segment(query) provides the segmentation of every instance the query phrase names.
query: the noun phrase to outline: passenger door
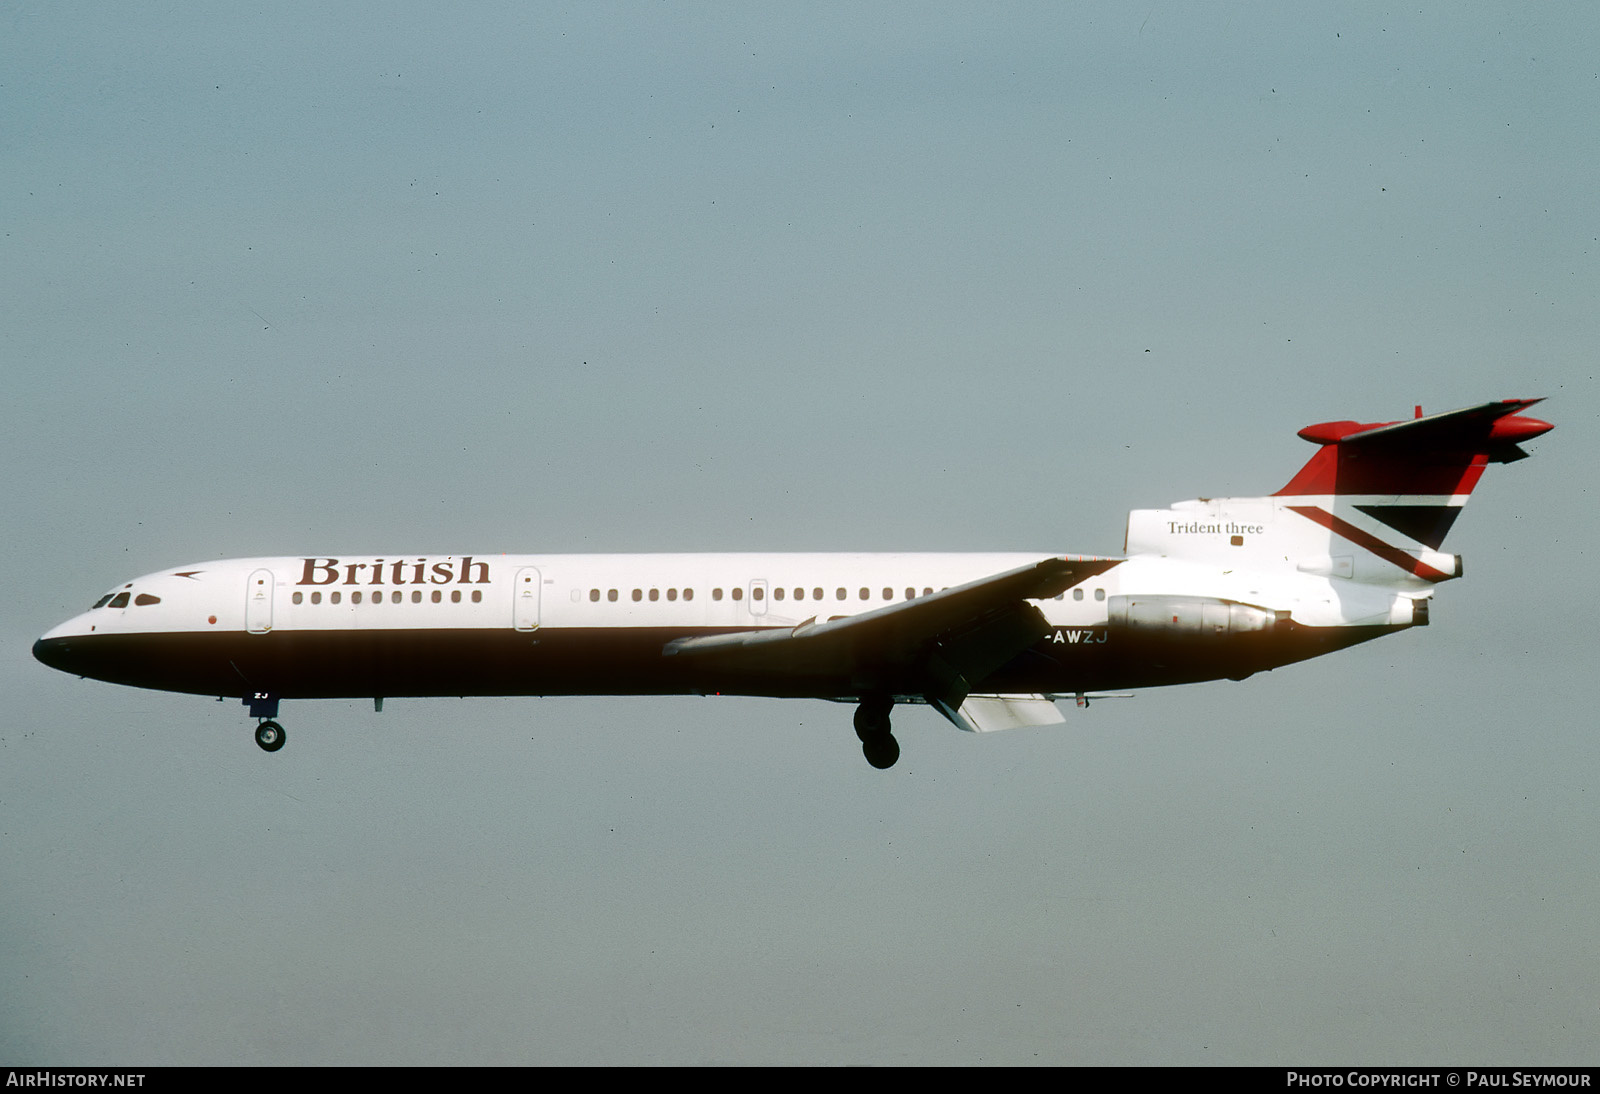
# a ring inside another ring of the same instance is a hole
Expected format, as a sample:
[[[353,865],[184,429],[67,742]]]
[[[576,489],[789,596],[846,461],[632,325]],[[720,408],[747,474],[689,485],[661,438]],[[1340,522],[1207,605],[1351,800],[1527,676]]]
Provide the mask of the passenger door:
[[[515,576],[514,589],[514,628],[519,631],[530,632],[537,629],[540,624],[541,577],[539,569],[532,567],[526,567],[518,570]]]
[[[246,619],[246,628],[249,633],[264,634],[272,630],[274,585],[272,571],[265,569],[258,569],[249,576],[247,588]]]

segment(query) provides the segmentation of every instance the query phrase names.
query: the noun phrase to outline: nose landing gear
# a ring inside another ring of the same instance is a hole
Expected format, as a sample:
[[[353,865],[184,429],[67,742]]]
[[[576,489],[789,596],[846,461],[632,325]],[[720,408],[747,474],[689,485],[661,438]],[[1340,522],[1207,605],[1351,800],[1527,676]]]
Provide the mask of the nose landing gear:
[[[286,741],[286,733],[280,724],[272,720],[267,720],[259,723],[255,730],[255,740],[259,747],[267,752],[275,752],[283,747]]]
[[[271,691],[258,691],[243,698],[242,702],[249,708],[249,716],[261,719],[255,730],[255,740],[260,748],[269,753],[278,751],[286,743],[286,734],[282,726],[275,720],[278,715],[279,697]]]
[[[890,712],[894,704],[890,697],[864,697],[854,716],[855,731],[863,746],[863,752],[869,764],[878,769],[888,769],[896,763],[900,754],[900,748],[891,731]]]

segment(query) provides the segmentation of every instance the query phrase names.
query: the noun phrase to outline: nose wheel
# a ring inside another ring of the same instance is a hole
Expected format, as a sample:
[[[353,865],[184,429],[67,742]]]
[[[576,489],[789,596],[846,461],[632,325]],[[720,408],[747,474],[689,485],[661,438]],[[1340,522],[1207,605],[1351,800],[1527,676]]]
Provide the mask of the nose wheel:
[[[266,752],[275,752],[282,748],[286,741],[286,733],[281,725],[275,721],[269,719],[258,724],[255,730],[255,740],[259,747]]]
[[[864,756],[873,767],[881,770],[892,767],[899,758],[900,748],[891,731],[890,713],[894,700],[880,697],[864,698],[853,717],[856,734],[862,743]]]

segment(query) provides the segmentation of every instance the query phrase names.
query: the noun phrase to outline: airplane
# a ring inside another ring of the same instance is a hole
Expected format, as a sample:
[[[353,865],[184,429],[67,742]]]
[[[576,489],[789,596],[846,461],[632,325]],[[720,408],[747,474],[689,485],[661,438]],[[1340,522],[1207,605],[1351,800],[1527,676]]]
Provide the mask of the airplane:
[[[223,560],[159,571],[117,586],[33,644],[36,659],[63,672],[136,687],[241,699],[256,722],[255,742],[270,754],[286,743],[278,707],[284,699],[372,698],[439,696],[720,694],[831,700],[855,705],[854,726],[869,764],[888,769],[900,756],[890,717],[896,704],[927,704],[960,729],[978,732],[1065,722],[1055,703],[1071,696],[1082,706],[1108,691],[1246,677],[1427,623],[1435,586],[1463,575],[1462,560],[1439,549],[1488,464],[1524,459],[1522,444],[1554,427],[1521,413],[1540,399],[1505,399],[1451,412],[1378,423],[1327,421],[1299,431],[1318,449],[1280,491],[1259,497],[1197,499],[1129,513],[1123,552],[1113,557],[1026,553],[758,554],[324,555]]]

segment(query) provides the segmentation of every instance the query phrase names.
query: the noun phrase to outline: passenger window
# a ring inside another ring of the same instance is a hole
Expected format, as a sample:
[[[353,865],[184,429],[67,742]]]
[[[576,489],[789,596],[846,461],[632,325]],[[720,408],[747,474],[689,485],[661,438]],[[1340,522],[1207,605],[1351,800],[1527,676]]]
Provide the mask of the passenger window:
[[[451,590],[451,603],[459,603],[461,600],[461,595],[460,590]]]
[[[1076,601],[1082,601],[1084,596],[1083,588],[1074,588],[1072,592],[1073,599]]]
[[[610,589],[607,593],[607,600],[610,602],[616,602],[618,599],[618,590],[614,589]]]
[[[396,590],[391,593],[391,603],[401,603],[403,596],[402,591]],[[379,594],[379,595],[381,599],[381,594]]]
[[[648,597],[650,601],[654,602],[659,600],[659,590],[654,588],[649,590]]]
[[[636,588],[632,590],[631,597],[634,602],[640,602],[642,599],[642,590]]]
[[[597,589],[591,589],[589,592],[589,600],[592,602],[598,602],[600,598],[600,591]]]
[[[893,590],[886,586],[882,591],[883,599],[887,601],[893,599]]]
[[[868,588],[862,587],[859,591],[859,599],[864,601],[870,599],[870,592]]]
[[[667,591],[667,601],[677,601],[678,590],[675,588],[669,588]]]
[[[916,594],[915,588],[908,587],[905,591],[905,599],[910,600],[915,598]]]
[[[360,604],[362,601],[363,595],[360,591],[352,592],[351,600],[352,604]]]
[[[840,586],[836,591],[836,599],[842,601],[846,599],[847,595],[846,589]]]
[[[413,590],[411,597],[412,603],[420,603],[422,600],[422,594],[420,590]]]
[[[1105,590],[1102,588],[1096,588],[1094,591],[1094,599],[1097,601],[1105,601]]]
[[[336,604],[340,603],[342,595],[340,591],[333,591],[330,595],[330,604]]]
[[[781,587],[774,588],[774,599],[778,601],[783,601],[785,594],[785,590]],[[760,599],[761,590],[757,588],[754,594],[757,599]]]
[[[731,598],[735,601],[741,600],[743,595],[743,590],[739,587],[734,587],[731,591]]]
[[[821,587],[813,588],[813,600],[821,601],[824,597],[824,592]]]
[[[303,593],[297,590],[292,595],[291,599],[293,604],[301,604],[303,600]]]
[[[712,599],[715,601],[720,601],[723,597],[723,590],[719,587],[714,587],[712,594]]]
[[[480,603],[482,599],[482,591],[475,588],[472,592],[471,599],[473,603]]]
[[[764,600],[765,591],[763,587],[759,586],[755,586],[752,590],[751,595],[754,600]]]
[[[926,596],[932,595],[933,591],[932,587],[925,587],[923,591],[923,595]]]
[[[320,604],[322,599],[322,595],[320,591],[315,591],[311,593],[310,601],[313,605]]]
[[[687,588],[683,590],[683,598],[685,601],[689,601],[693,600],[694,592],[692,588]]]

